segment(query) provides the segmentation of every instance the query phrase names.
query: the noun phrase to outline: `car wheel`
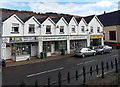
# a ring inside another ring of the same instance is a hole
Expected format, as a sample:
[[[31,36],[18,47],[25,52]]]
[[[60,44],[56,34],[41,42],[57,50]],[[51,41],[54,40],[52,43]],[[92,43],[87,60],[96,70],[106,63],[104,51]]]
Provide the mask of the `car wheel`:
[[[101,54],[102,55],[105,53],[102,51]]]
[[[108,52],[111,53],[113,51],[111,50]]]
[[[93,56],[97,55],[95,54],[97,53],[93,53]]]
[[[82,54],[82,58],[85,58],[85,54]]]

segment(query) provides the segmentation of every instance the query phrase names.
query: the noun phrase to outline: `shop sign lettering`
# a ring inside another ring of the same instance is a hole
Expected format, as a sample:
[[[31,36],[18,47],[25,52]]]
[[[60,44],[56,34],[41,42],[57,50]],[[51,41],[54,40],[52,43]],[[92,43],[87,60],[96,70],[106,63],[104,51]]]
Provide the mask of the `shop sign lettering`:
[[[86,39],[88,37],[86,36],[71,36],[70,39]]]
[[[66,40],[66,39],[65,35],[64,37],[44,37],[43,40]]]
[[[38,37],[11,37],[10,40],[10,42],[29,42],[33,41],[34,43],[34,41],[38,41]]]

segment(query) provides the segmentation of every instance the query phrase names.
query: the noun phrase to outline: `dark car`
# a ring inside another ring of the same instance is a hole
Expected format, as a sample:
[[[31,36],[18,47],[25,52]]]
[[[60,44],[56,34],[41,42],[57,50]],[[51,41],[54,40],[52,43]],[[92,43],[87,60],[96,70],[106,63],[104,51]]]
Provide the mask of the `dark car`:
[[[112,52],[112,47],[106,45],[104,46],[100,46],[94,49],[95,50],[97,54],[102,54],[106,53],[110,52],[108,53]]]
[[[0,59],[0,64],[3,68],[4,66],[5,68],[6,64],[4,59]]]

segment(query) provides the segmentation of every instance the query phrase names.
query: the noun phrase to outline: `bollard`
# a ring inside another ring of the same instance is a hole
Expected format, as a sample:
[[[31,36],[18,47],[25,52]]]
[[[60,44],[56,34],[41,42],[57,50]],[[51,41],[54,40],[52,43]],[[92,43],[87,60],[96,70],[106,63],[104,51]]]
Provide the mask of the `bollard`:
[[[78,80],[78,71],[76,69],[76,80]]]
[[[102,78],[104,78],[104,65],[103,60],[101,64],[102,72]]]
[[[106,66],[107,70],[109,70],[109,65],[107,61]]]
[[[59,71],[58,75],[58,79],[59,87],[61,87],[61,73]]]
[[[85,85],[86,81],[86,76],[85,67],[83,65],[83,85]]]
[[[90,68],[90,75],[92,75],[92,65]]]
[[[22,81],[20,85],[20,87],[25,87],[25,84],[23,80]]]
[[[38,87],[38,81],[36,79],[35,83],[35,87]]]
[[[68,71],[67,76],[68,83],[70,83],[70,73]]]
[[[48,87],[50,87],[50,77],[48,77]]]
[[[111,67],[113,70],[113,62],[111,60]]]
[[[96,67],[96,69],[97,75],[99,71],[98,66],[97,64]]]
[[[117,61],[116,57],[115,60],[115,61],[116,73],[118,73]]]

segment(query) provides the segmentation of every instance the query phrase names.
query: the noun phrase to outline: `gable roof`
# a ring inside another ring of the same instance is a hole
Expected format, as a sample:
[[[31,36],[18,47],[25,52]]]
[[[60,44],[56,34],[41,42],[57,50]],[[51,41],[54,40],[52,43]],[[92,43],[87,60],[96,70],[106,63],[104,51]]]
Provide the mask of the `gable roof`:
[[[44,17],[42,18],[37,18],[37,19],[41,24],[49,17]]]
[[[33,15],[29,15],[21,14],[15,14],[24,22],[25,22],[30,19]]]
[[[2,22],[3,22],[13,15],[15,13],[11,13],[1,12],[2,14]]]
[[[66,16],[63,18],[67,21],[68,25],[71,20],[72,18],[72,16]]]
[[[51,18],[56,24],[61,18],[62,17],[58,17],[54,18]]]
[[[104,27],[105,26],[109,26],[120,25],[120,10],[116,11],[108,13],[102,14],[97,16],[99,20],[100,20]]]
[[[95,15],[90,15],[92,16],[83,17],[85,20],[88,25],[89,23]]]
[[[75,18],[78,24],[79,24],[82,18],[80,16],[79,18]]]

